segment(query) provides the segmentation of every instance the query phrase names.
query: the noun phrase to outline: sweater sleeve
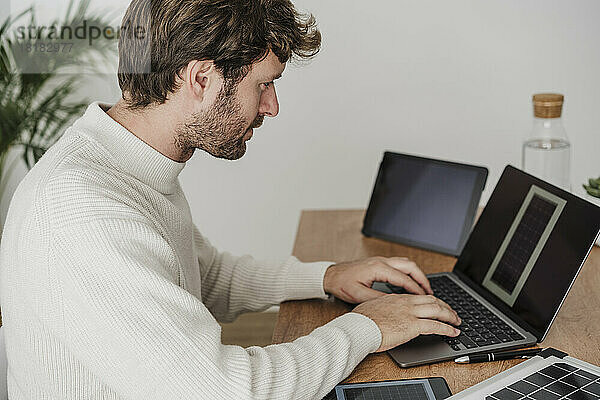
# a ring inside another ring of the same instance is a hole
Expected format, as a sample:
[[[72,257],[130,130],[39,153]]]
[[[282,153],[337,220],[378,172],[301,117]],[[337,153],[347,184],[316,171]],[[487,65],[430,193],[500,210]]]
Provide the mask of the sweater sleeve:
[[[303,263],[294,257],[290,257],[282,263],[259,261],[248,255],[236,257],[227,252],[220,252],[204,237],[194,224],[194,246],[197,253],[201,271],[202,287],[202,298],[204,303],[218,320],[224,322],[234,320],[240,313],[263,310],[270,306],[275,305],[287,300],[295,300],[313,298],[320,298],[324,299],[328,297],[323,288],[324,275],[327,269],[334,262],[323,262]]]
[[[351,372],[362,359],[380,346],[381,334],[374,322],[359,314],[349,312],[291,343],[249,348],[221,344],[221,328],[202,301],[177,285],[176,255],[166,241],[146,222],[128,219],[97,219],[67,226],[54,233],[49,255],[50,267],[56,269],[57,283],[62,294],[62,328],[53,333],[90,372],[125,399],[320,399]]]

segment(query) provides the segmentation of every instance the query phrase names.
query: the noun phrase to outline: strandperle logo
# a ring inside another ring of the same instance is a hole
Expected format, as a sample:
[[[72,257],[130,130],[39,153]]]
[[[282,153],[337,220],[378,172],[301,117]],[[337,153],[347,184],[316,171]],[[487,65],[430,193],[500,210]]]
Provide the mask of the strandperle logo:
[[[118,44],[123,43],[132,52],[127,56],[136,57],[137,62],[121,72],[145,74],[151,72],[152,37],[151,33],[150,0],[142,0],[148,2],[144,7],[138,19],[124,19],[120,11],[89,7],[90,0],[24,0],[34,2],[28,7],[20,0],[0,0],[0,25],[4,24],[4,31],[0,31],[0,43],[5,52],[2,56],[10,69],[21,74],[54,74],[58,75],[101,74],[114,75],[118,62]],[[52,9],[49,2],[56,3],[57,9]],[[61,5],[67,9],[61,12]]]
[[[16,38],[22,41],[29,41],[33,44],[39,41],[44,45],[60,44],[67,45],[64,40],[85,40],[91,47],[94,41],[101,39],[110,40],[119,40],[122,35],[126,36],[128,39],[145,40],[147,37],[147,29],[142,26],[132,26],[129,21],[122,25],[115,28],[111,26],[107,26],[101,27],[90,24],[87,20],[83,20],[81,23],[75,26],[60,26],[56,25],[46,26],[42,25],[38,26],[15,26]],[[59,43],[58,41],[64,41]]]

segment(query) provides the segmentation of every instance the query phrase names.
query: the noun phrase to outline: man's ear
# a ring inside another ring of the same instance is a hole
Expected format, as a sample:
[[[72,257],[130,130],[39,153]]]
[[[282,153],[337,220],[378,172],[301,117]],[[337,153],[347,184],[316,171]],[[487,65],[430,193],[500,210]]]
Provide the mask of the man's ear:
[[[218,74],[212,61],[201,61],[195,60],[189,62],[185,70],[184,83],[190,94],[198,100],[202,101],[206,92],[210,87],[212,85],[218,84],[217,76]]]

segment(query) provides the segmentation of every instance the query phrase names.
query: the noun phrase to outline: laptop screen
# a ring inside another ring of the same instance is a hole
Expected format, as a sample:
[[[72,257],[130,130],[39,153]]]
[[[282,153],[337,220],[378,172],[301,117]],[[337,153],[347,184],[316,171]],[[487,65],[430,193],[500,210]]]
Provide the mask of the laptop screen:
[[[508,165],[504,171],[489,201],[472,232],[455,267],[454,271],[476,284],[474,288],[489,301],[518,322],[522,323],[540,339],[544,337],[556,313],[595,241],[600,228],[600,208],[571,194]]]

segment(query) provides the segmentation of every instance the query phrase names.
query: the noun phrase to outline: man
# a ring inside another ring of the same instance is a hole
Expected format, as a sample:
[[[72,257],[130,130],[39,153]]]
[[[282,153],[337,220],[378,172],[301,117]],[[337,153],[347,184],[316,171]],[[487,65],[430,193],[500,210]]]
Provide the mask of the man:
[[[459,316],[433,295],[427,279],[415,264],[404,258],[374,258],[350,263],[302,263],[293,257],[280,264],[261,263],[248,256],[238,257],[216,250],[194,225],[177,177],[197,148],[220,158],[237,159],[244,155],[247,142],[266,117],[278,115],[278,103],[274,83],[292,56],[311,57],[318,51],[321,39],[313,18],[302,17],[288,0],[133,0],[124,18],[130,26],[148,27],[150,43],[123,34],[119,46],[119,83],[124,97],[113,106],[94,102],[23,180],[12,200],[0,250],[2,307],[9,364],[8,382],[11,399],[319,399],[345,378],[368,353],[390,349],[422,334],[458,335]],[[261,310],[288,299],[325,298],[330,294],[358,306],[353,310],[292,343],[246,349],[221,344],[219,321],[230,321],[243,312]],[[373,281],[386,281],[405,288],[414,295],[383,295],[370,288]],[[146,64],[151,66],[149,73],[135,73]],[[208,190],[212,182],[197,182]]]

